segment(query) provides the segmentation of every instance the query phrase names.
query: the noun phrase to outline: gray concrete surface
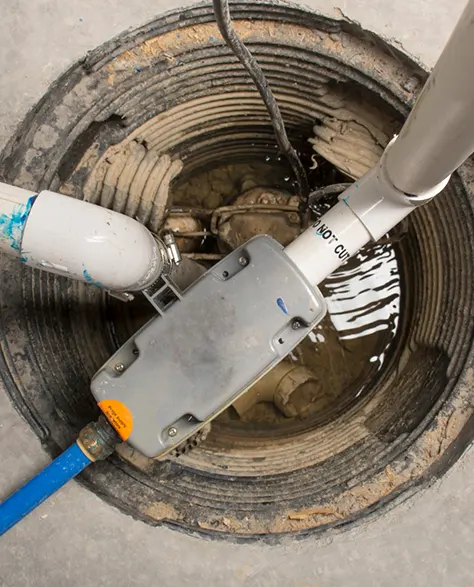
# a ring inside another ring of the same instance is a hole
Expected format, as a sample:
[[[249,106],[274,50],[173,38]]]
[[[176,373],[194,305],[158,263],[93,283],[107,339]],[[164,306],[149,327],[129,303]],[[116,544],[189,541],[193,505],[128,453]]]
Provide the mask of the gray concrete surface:
[[[235,586],[342,587],[390,587],[400,585],[415,587],[469,587],[474,581],[474,450],[470,449],[441,482],[363,529],[349,531],[323,540],[288,541],[276,547],[261,545],[237,545],[195,538],[163,528],[151,528],[124,515],[75,483],[71,483],[0,540],[0,585],[10,587],[81,587],[90,585],[121,587],[138,585],[231,587]],[[89,0],[18,0],[7,3],[3,1],[0,22],[0,148],[28,110],[44,93],[50,83],[76,59],[95,46],[126,29],[143,23],[166,9],[192,3],[181,0],[148,0],[93,2]],[[336,17],[345,16],[403,45],[404,49],[428,65],[434,63],[464,4],[462,0],[309,0],[304,4]],[[49,461],[35,436],[14,410],[0,387],[0,500]]]

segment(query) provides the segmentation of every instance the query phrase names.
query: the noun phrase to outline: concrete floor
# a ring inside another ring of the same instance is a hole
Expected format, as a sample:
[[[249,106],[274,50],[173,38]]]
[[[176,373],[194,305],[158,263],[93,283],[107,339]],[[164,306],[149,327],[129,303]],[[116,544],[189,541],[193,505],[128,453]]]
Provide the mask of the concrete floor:
[[[101,586],[160,585],[164,587],[194,585],[220,586],[355,587],[376,585],[380,587],[400,585],[431,587],[467,587],[474,583],[474,449],[470,449],[444,479],[412,500],[362,529],[354,530],[320,540],[289,541],[276,547],[260,545],[237,545],[195,538],[163,528],[151,528],[124,515],[75,483],[71,483],[0,540],[0,585],[11,587]],[[15,0],[3,1],[0,30],[0,149],[29,109],[47,89],[49,84],[74,61],[99,44],[126,29],[142,24],[164,10],[191,3],[183,0],[148,0],[93,2],[89,0]],[[428,65],[432,65],[440,52],[464,4],[464,0],[339,0],[335,7],[330,0],[310,0],[304,3],[331,16],[350,18],[388,38]],[[0,500],[49,461],[35,436],[14,410],[0,387]]]

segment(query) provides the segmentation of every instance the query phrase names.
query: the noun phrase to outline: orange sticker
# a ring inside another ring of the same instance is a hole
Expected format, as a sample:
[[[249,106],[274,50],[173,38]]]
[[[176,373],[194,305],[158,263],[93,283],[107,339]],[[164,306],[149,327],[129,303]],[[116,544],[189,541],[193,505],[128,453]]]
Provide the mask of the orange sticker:
[[[128,407],[118,400],[110,399],[112,400],[103,400],[98,403],[100,408],[111,424],[123,440],[127,440],[132,432],[133,424],[133,417]]]

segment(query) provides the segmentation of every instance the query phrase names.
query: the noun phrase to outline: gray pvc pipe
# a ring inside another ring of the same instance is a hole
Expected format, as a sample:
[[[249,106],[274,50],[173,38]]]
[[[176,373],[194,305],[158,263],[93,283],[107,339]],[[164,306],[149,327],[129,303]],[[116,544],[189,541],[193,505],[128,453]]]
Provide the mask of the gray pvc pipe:
[[[470,0],[462,14],[459,21],[398,137],[387,154],[386,167],[389,178],[400,191],[413,195],[424,195],[442,182],[474,152],[474,0]]]

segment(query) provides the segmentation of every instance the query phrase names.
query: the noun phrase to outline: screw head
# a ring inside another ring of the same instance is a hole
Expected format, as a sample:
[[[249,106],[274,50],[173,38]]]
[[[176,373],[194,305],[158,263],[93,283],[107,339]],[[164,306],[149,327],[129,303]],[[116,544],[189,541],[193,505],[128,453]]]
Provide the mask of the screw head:
[[[122,373],[125,369],[124,365],[121,363],[119,363],[115,365],[115,371],[119,373]]]
[[[177,241],[175,241],[174,233],[170,231],[164,234],[163,237],[164,242],[168,245],[173,244]]]
[[[245,256],[241,256],[238,261],[241,266],[246,266],[248,263],[248,261],[246,257]]]
[[[173,427],[172,427],[168,429],[168,434],[170,437],[174,437],[176,436],[178,432],[177,428]]]
[[[303,327],[305,325],[299,319],[295,319],[292,321],[292,325],[291,325],[293,330],[297,330]]]

